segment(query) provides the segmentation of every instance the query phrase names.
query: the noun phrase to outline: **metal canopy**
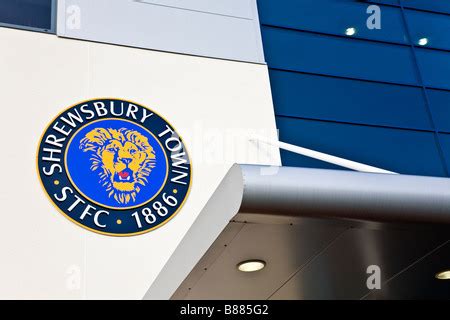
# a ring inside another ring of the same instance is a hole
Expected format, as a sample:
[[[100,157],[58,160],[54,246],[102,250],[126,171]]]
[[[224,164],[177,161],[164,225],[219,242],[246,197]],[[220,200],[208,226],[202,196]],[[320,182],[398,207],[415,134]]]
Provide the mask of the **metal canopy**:
[[[244,165],[233,165],[146,294],[145,299],[379,299],[450,298],[450,280],[438,280],[434,277],[437,272],[450,268],[450,179],[430,177],[362,173],[332,170]],[[237,270],[236,264],[247,259],[266,260],[266,267],[259,272],[245,273]],[[380,266],[381,289],[368,289],[366,282],[368,277],[367,268],[372,265]]]

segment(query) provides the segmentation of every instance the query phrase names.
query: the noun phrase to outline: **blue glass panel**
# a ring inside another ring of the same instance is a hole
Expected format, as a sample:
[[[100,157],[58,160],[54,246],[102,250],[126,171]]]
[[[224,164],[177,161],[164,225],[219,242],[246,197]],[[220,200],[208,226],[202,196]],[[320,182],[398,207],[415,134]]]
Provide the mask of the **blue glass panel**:
[[[386,4],[398,6],[399,4],[399,0],[370,0],[365,2],[376,4]],[[359,0],[354,0],[357,1]]]
[[[450,27],[450,16],[446,15],[412,10],[405,10],[405,15],[409,28],[412,41],[415,45],[420,45],[426,47],[450,50]]]
[[[439,134],[440,140],[442,146],[443,152],[447,166],[450,167],[450,134]]]
[[[450,92],[448,91],[427,89],[427,92],[430,103],[431,109],[433,113],[436,126],[439,131],[450,132]]]
[[[338,37],[312,34],[304,32],[268,27],[263,27],[262,30],[266,59],[270,67],[280,69],[300,71],[341,76],[355,78],[409,84],[417,84],[417,77],[410,48],[405,46],[377,43],[360,40],[342,38]]]
[[[50,31],[52,28],[52,0],[0,0],[0,23],[19,26],[20,27],[26,27],[42,29]]]
[[[406,174],[412,174],[438,176],[444,176],[443,164],[437,149],[433,133],[408,130],[382,128],[357,125],[339,124],[327,122],[295,119],[282,117],[277,117],[277,124],[280,131],[280,140],[286,142],[360,162],[396,172]],[[283,165],[292,166],[327,168],[339,168],[323,162],[311,159],[289,152],[282,152]]]
[[[434,50],[417,48],[416,51],[418,61],[421,71],[423,79],[425,85],[430,87],[437,88],[450,89],[450,52],[438,51]]]
[[[432,130],[427,112],[423,93],[421,88],[343,79],[281,71],[270,70],[271,85],[276,114],[309,118],[358,123]]]
[[[438,12],[446,13],[450,13],[450,1],[446,0],[401,0],[402,4],[404,7],[413,8]]]
[[[323,0],[262,0],[258,2],[261,23],[264,24],[332,34],[401,43],[407,43],[401,12],[399,8],[384,6],[380,8],[382,16],[382,29],[369,29],[366,24],[367,20],[370,16],[366,11],[370,4],[355,1]]]

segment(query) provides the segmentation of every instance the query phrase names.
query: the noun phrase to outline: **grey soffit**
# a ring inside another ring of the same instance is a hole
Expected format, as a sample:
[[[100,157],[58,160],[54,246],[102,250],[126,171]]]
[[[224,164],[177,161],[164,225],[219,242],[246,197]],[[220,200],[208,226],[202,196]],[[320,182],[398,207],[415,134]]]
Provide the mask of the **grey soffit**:
[[[257,9],[255,0],[113,0],[58,0],[57,32],[58,36],[150,49],[231,60],[258,63],[264,63],[264,58]],[[79,13],[80,23],[76,24],[73,19]]]
[[[298,168],[236,165],[231,168],[144,297],[149,299],[383,299],[450,298],[450,281],[435,280],[435,273],[450,268],[450,179],[399,175],[371,174],[344,171]],[[237,270],[236,264],[247,259],[260,259],[268,263],[260,272],[244,273]],[[381,271],[381,289],[368,290],[366,268],[371,265],[378,265]]]

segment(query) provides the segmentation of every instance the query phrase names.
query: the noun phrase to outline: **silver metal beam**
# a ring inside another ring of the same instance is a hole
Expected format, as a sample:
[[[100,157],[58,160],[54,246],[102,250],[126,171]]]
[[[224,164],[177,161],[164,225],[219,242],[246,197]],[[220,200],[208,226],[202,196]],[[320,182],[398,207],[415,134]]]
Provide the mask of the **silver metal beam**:
[[[244,187],[243,200],[239,212],[244,213],[252,213],[282,215],[314,217],[327,217],[339,219],[352,219],[385,222],[415,222],[450,223],[450,179],[445,178],[403,175],[377,174],[345,171],[289,167],[279,167],[275,168],[247,165],[241,165]]]
[[[328,154],[309,149],[295,145],[286,143],[278,140],[269,139],[263,136],[254,134],[249,137],[250,142],[251,141],[261,142],[267,144],[298,154],[311,158],[315,159],[329,163],[349,169],[361,172],[376,173],[397,174],[397,173],[383,169],[371,166],[361,163]]]

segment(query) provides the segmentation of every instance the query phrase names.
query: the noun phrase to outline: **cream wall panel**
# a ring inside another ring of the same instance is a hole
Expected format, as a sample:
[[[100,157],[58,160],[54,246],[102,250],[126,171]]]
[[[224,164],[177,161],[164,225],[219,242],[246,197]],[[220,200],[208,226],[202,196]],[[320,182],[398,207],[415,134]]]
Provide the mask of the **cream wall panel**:
[[[66,218],[59,214],[45,196],[38,180],[36,168],[36,154],[38,141],[43,130],[50,120],[64,107],[86,96],[87,88],[88,43],[68,42],[59,46],[54,36],[10,29],[0,28],[0,89],[2,100],[1,104],[0,131],[3,145],[0,162],[4,184],[0,186],[1,217],[0,232],[0,299],[13,298],[84,298],[82,273],[85,262],[86,233],[76,230]]]
[[[5,147],[0,162],[5,183],[0,186],[0,195],[2,203],[1,245],[2,263],[0,267],[0,298],[71,298],[140,299],[146,291],[227,171],[234,162],[280,165],[279,151],[272,148],[261,148],[248,141],[243,133],[249,130],[277,135],[266,66],[159,52],[60,38],[51,35],[0,28],[0,85],[2,96],[0,128]],[[39,184],[35,167],[36,150],[39,138],[47,124],[61,110],[79,101],[99,97],[114,97],[136,101],[153,109],[168,119],[183,137],[191,155],[193,166],[193,183],[190,195],[181,211],[165,226],[143,235],[123,238],[99,235],[80,228],[66,219],[51,206]],[[74,285],[73,272],[79,269],[80,281]],[[225,143],[234,135],[234,143]]]

